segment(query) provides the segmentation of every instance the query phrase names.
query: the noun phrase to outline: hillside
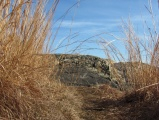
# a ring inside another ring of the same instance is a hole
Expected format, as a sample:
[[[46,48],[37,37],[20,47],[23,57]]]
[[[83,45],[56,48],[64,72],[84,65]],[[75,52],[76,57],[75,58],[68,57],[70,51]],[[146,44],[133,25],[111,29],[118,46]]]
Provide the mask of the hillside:
[[[150,70],[150,65],[146,64],[134,63],[126,62],[128,63],[121,63],[123,62],[115,63],[106,59],[102,59],[94,56],[86,55],[68,55],[64,54],[62,55],[56,55],[58,60],[57,75],[59,80],[63,83],[73,88],[77,91],[79,95],[83,96],[83,103],[82,107],[81,118],[85,120],[146,120],[152,120],[150,119],[158,120],[159,116],[157,116],[159,103],[157,102],[158,98],[154,96],[158,96],[158,93],[156,93],[156,87],[152,87],[152,88],[139,91],[133,90],[131,84],[124,80],[127,78],[124,76],[124,72],[129,70],[133,64],[134,69],[139,69],[143,64],[144,68],[149,67]],[[119,75],[120,79],[116,79]],[[122,82],[118,81],[122,79]]]

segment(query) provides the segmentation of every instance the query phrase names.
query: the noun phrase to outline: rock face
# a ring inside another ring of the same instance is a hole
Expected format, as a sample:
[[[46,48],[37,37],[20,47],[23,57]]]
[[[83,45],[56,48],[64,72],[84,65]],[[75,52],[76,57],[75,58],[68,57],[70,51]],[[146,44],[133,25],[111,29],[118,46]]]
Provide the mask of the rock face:
[[[61,55],[57,54],[55,55],[59,63],[57,71],[57,78],[55,78],[61,81],[61,82],[66,84],[69,85],[85,86],[89,86],[101,84],[109,84],[114,87],[119,87],[118,82],[114,80],[111,78],[110,69],[110,64],[109,66],[110,60],[88,55],[75,55],[65,54]]]

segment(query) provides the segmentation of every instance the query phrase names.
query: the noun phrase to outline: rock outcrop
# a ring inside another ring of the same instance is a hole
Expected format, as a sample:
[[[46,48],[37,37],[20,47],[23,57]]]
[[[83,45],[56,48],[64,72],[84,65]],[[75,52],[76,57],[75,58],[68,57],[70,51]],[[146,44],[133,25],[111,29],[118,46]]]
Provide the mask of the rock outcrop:
[[[81,55],[63,54],[55,54],[56,57],[59,62],[57,74],[56,75],[58,80],[68,85],[84,86],[88,86],[104,84],[109,84],[114,87],[118,89],[119,85],[118,81],[117,81],[111,77],[110,64],[111,61],[107,59],[103,59],[98,57],[87,55]]]

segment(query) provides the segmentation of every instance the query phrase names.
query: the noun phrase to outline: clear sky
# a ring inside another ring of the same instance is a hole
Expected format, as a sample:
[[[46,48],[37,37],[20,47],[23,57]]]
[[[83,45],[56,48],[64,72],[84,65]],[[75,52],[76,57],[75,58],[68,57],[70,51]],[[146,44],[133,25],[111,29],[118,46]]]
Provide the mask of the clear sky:
[[[109,41],[113,41],[113,43],[117,45],[124,53],[124,50],[118,40],[108,34],[112,34],[119,37],[123,37],[122,33],[121,32],[121,26],[123,23],[122,21],[126,22],[130,17],[130,19],[134,26],[135,30],[139,36],[143,37],[143,25],[145,21],[148,25],[148,27],[152,28],[152,21],[151,16],[149,12],[146,7],[150,8],[149,7],[149,1],[151,1],[155,18],[156,18],[156,23],[158,27],[158,22],[157,20],[159,12],[157,0],[79,0],[60,0],[59,4],[57,8],[54,21],[55,23],[53,33],[57,30],[59,25],[60,25],[60,29],[58,31],[53,49],[58,48],[56,51],[58,53],[62,53],[75,52],[72,50],[76,50],[75,53],[88,54],[89,54],[105,58],[104,50],[100,50],[100,45],[99,47],[98,42],[102,39],[108,40]],[[66,48],[61,46],[66,46],[64,45],[70,45]],[[97,36],[95,37],[92,36]]]

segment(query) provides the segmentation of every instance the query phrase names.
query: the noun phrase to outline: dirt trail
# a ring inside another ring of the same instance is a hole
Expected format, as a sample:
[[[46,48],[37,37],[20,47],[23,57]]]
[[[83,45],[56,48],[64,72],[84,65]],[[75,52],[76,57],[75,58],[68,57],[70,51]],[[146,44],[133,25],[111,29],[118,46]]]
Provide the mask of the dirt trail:
[[[76,87],[77,91],[83,96],[83,101],[84,101],[81,115],[84,120],[159,120],[159,98],[157,97],[159,93],[155,89],[142,91],[138,92],[131,92],[131,94],[127,94],[126,96],[124,90],[123,92],[114,88],[113,88],[108,85],[101,85],[103,86],[89,87]]]
[[[123,120],[121,117],[121,107],[119,103],[121,101],[119,100],[124,94],[125,93],[110,87],[111,86],[106,85],[102,85],[104,86],[94,87],[78,87],[77,90],[83,97],[84,101],[83,107],[83,111],[82,116],[84,120],[118,120],[122,119]]]

